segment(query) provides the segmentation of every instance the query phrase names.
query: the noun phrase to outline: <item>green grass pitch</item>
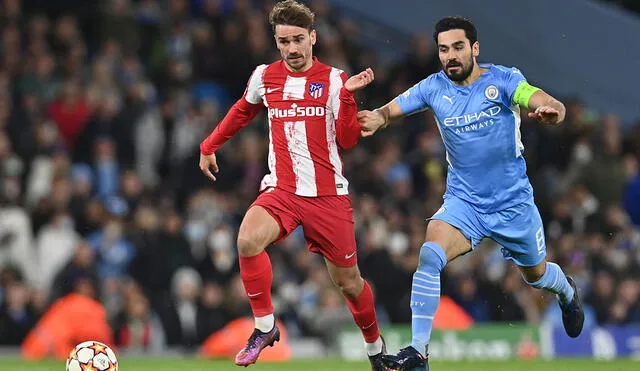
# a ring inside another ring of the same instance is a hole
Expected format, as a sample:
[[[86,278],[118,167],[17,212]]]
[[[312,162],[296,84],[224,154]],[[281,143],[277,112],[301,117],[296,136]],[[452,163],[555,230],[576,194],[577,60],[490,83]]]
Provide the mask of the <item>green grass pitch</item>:
[[[336,360],[295,361],[284,363],[259,363],[248,368],[244,368],[233,365],[231,361],[187,359],[182,360],[176,359],[121,359],[118,371],[156,371],[160,370],[183,371],[309,371],[366,371],[370,370],[368,363],[364,362],[351,362]],[[502,362],[498,361],[482,362],[431,362],[431,371],[576,371],[613,371],[640,370],[640,360],[595,361],[591,360],[566,360],[537,361],[512,361]],[[29,363],[17,360],[0,360],[0,371],[64,371],[65,366],[63,362],[50,361]]]

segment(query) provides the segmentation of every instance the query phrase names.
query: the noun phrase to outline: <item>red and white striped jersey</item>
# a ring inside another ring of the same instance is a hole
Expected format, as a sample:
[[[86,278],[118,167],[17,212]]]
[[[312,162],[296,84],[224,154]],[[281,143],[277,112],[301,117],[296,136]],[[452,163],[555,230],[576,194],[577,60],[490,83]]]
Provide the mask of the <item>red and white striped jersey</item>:
[[[282,61],[257,67],[250,78],[245,93],[207,139],[201,143],[201,153],[210,154],[252,120],[265,106],[268,110],[269,136],[268,174],[263,178],[260,188],[277,187],[301,196],[311,197],[333,195],[344,195],[348,193],[348,181],[344,176],[340,150],[352,147],[357,143],[360,131],[357,121],[357,107],[352,94],[342,87],[347,78],[343,71],[321,63],[315,58],[310,70],[299,73],[289,71]]]

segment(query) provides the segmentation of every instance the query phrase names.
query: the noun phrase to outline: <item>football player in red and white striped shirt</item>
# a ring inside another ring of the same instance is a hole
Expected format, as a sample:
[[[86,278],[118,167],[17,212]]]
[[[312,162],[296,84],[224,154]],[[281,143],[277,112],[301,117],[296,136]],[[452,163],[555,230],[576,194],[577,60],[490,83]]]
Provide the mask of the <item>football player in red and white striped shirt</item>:
[[[366,86],[374,80],[373,70],[368,69],[350,78],[342,71],[322,63],[312,56],[312,47],[316,41],[316,32],[313,28],[314,14],[305,6],[293,0],[286,0],[275,5],[269,17],[282,60],[271,64],[258,66],[250,77],[245,94],[233,106],[216,128],[201,144],[200,168],[212,181],[216,179],[211,170],[218,172],[215,151],[255,117],[266,106],[268,113],[270,142],[268,160],[269,172],[262,181],[260,194],[247,212],[241,225],[237,242],[239,252],[240,272],[255,318],[255,329],[246,346],[235,358],[235,364],[246,366],[256,361],[261,350],[279,339],[280,334],[274,318],[271,297],[272,270],[269,257],[265,250],[267,246],[284,238],[298,226],[302,225],[309,250],[323,255],[331,277],[343,293],[356,323],[363,333],[366,349],[374,371],[385,370],[379,359],[385,351],[376,318],[372,288],[361,277],[358,267],[351,202],[348,193],[348,182],[343,173],[340,150],[356,146],[360,133],[353,92]]]

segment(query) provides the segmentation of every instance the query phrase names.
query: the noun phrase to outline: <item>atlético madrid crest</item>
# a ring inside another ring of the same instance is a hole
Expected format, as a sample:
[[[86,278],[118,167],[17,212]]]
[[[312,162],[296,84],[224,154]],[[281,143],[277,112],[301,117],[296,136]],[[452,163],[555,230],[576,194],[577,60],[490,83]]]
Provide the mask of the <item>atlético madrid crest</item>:
[[[320,83],[310,83],[309,88],[309,95],[315,99],[321,98],[324,92],[324,84]]]

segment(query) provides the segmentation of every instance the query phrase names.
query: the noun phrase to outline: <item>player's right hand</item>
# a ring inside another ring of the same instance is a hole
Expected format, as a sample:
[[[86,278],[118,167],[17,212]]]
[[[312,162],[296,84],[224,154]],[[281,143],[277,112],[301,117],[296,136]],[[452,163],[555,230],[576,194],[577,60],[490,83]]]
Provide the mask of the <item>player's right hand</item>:
[[[217,163],[215,154],[205,155],[201,153],[200,155],[199,166],[202,172],[209,178],[214,181],[216,181],[216,177],[213,174],[211,170],[216,173],[219,171]]]
[[[361,136],[366,137],[371,136],[381,127],[385,124],[385,120],[383,116],[377,111],[372,111],[364,110],[357,113],[357,118],[359,123],[361,127]]]

